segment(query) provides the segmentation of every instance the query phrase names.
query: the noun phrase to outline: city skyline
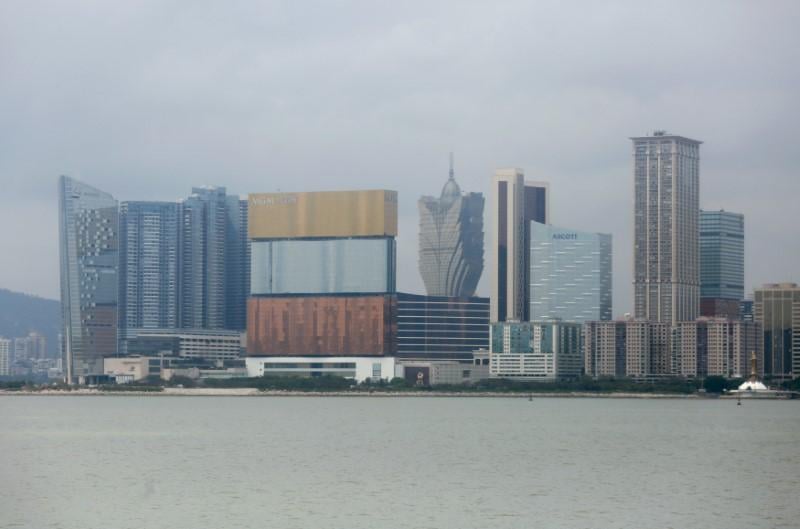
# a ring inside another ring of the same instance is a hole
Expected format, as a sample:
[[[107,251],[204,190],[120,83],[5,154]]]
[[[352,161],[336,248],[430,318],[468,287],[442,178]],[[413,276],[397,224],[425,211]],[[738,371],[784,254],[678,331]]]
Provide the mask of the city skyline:
[[[174,206],[196,197],[198,191],[205,193],[215,193],[218,189],[225,193],[225,186],[216,186],[205,185],[201,186],[194,186],[189,199],[181,198],[168,202],[161,200],[150,200],[146,201],[138,200],[128,200],[124,197],[118,199],[121,212],[124,204],[136,204],[146,205],[151,204],[155,205],[160,204],[162,205],[169,204]],[[229,195],[223,198],[222,202],[227,205],[229,210],[233,210],[237,203],[241,204],[240,208],[241,214],[229,213],[229,218],[232,216],[245,227],[244,230],[237,228],[237,233],[244,233],[246,236],[247,213],[247,199],[239,200],[237,195]],[[633,292],[632,288],[630,294],[630,299],[615,300],[613,316],[615,318],[621,317],[626,313],[634,313]],[[773,278],[768,278],[768,280],[762,283],[754,283],[745,274],[745,281],[747,285],[744,291],[744,299],[750,299],[754,291],[765,284],[777,281]],[[486,263],[480,278],[480,287],[475,294],[477,296],[484,295],[489,296],[487,282],[489,279],[485,277],[492,271],[488,269],[488,263]],[[547,192],[547,199],[548,206],[552,195],[552,191],[548,182],[535,182],[525,179],[526,186],[530,185],[537,186],[541,185]],[[407,291],[412,291],[420,293],[425,293],[425,288],[424,281],[420,281],[415,289],[404,289]],[[491,231],[487,228],[484,232],[485,244],[491,244]],[[488,218],[492,213],[485,207],[484,214],[484,225],[493,219]],[[94,186],[85,182],[79,181],[67,175],[58,178],[67,178],[93,188]],[[397,290],[400,291],[404,290],[400,285],[401,278],[404,275],[398,269],[398,285]],[[701,203],[701,207],[697,210],[699,214],[708,213],[718,213],[706,211]],[[403,261],[407,261],[409,258],[398,253],[398,262]],[[630,310],[621,310],[616,307],[618,303],[624,307],[630,306]],[[418,259],[419,248],[412,249],[406,248],[407,251],[415,251]],[[410,280],[408,272],[404,279],[407,286]],[[491,178],[497,175],[498,171],[502,172],[505,169],[495,169],[494,173]],[[548,220],[547,225],[553,226],[549,219],[549,207],[547,212]],[[34,293],[32,295],[48,298],[48,296]],[[235,277],[233,281],[242,281],[244,278]],[[725,208],[720,208],[719,212],[726,213]],[[488,254],[483,257],[486,262],[490,256]],[[614,292],[617,292],[616,284],[620,281],[615,281]],[[309,190],[296,191],[303,194]],[[226,282],[230,284],[231,278],[226,278]],[[107,192],[108,195],[115,196],[112,192]],[[242,239],[242,243],[247,244],[246,239]],[[615,261],[614,266],[615,271],[618,265]],[[248,193],[243,193],[242,196],[247,197]],[[402,209],[399,200],[398,209]],[[249,260],[249,248],[248,246],[247,253]],[[745,260],[749,252],[745,252]],[[737,212],[732,215],[742,215]],[[629,282],[622,278],[622,282]],[[657,130],[656,133],[660,134],[662,132]],[[99,190],[106,193],[105,189]],[[398,244],[398,247],[403,246],[407,246]],[[58,299],[58,294],[54,298]],[[786,281],[792,281],[791,278]],[[701,314],[698,310],[698,316]],[[229,220],[228,224],[232,224]]]
[[[694,12],[691,24],[677,32],[656,27],[645,31],[640,18],[670,14],[666,5],[648,9],[632,1],[608,19],[598,5],[580,11],[523,5],[425,8],[425,15],[394,11],[376,14],[372,25],[364,26],[349,10],[323,11],[340,25],[308,23],[292,5],[283,12],[289,24],[297,24],[297,38],[239,25],[235,12],[224,15],[221,26],[212,8],[199,6],[174,47],[172,30],[132,7],[118,18],[111,6],[97,8],[118,22],[114,36],[105,25],[86,25],[83,17],[52,17],[53,6],[17,5],[1,20],[11,46],[1,68],[14,82],[0,87],[0,107],[7,125],[8,142],[0,142],[0,177],[11,200],[0,212],[0,222],[9,227],[24,218],[28,238],[3,229],[0,245],[17,257],[0,260],[0,286],[58,299],[58,259],[52,178],[65,173],[126,200],[175,200],[193,186],[213,183],[241,196],[253,190],[392,188],[400,191],[398,289],[409,292],[424,292],[416,268],[416,198],[447,170],[446,152],[457,152],[461,188],[489,195],[489,177],[497,166],[523,166],[529,179],[550,181],[554,224],[613,234],[616,247],[614,277],[631,276],[630,160],[626,137],[661,128],[704,140],[700,207],[741,212],[747,217],[746,293],[766,282],[795,281],[800,254],[790,213],[800,189],[793,143],[800,116],[794,94],[800,81],[797,69],[776,66],[792,62],[798,39],[791,22],[800,8],[792,2],[774,3],[769,10],[743,4]],[[624,279],[614,285],[615,315],[632,312],[632,286]],[[151,22],[158,37],[135,47],[112,37],[141,34]],[[501,28],[515,26],[517,20],[528,20],[533,26],[508,40]],[[58,48],[29,36],[64,35]],[[88,90],[70,72],[84,72],[98,91]],[[781,260],[761,260],[775,247],[786,248]],[[84,39],[114,43],[84,49]],[[489,295],[486,273],[476,294]],[[547,51],[555,46],[562,51],[558,60]],[[236,44],[224,46],[236,27]],[[555,26],[563,28],[554,38],[546,30]],[[372,49],[363,61],[355,50]],[[430,48],[439,50],[435,57],[423,59]],[[651,56],[671,57],[653,64]],[[586,49],[585,38],[598,44]]]
[[[797,490],[800,386],[800,156],[794,142],[800,134],[800,0],[706,0],[571,2],[544,0],[360,2],[356,1],[116,2],[0,1],[0,382],[0,464],[6,484],[0,498],[0,527],[192,527],[315,526],[514,529],[538,523],[563,527],[792,527],[800,518]]]

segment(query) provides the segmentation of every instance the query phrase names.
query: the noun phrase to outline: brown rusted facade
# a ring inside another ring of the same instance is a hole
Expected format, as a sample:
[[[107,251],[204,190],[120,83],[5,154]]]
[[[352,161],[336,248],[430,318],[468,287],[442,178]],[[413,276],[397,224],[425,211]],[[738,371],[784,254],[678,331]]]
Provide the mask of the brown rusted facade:
[[[396,351],[397,319],[397,297],[390,295],[374,295],[370,296],[285,296],[252,297],[248,300],[247,351],[248,356],[379,356],[394,355]]]

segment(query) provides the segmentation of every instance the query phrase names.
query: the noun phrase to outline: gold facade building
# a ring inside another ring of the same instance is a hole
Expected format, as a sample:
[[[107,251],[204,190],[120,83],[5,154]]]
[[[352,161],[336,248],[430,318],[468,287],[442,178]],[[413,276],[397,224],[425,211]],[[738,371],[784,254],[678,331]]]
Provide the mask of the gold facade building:
[[[384,190],[365,190],[361,191],[340,191],[285,193],[258,193],[249,195],[248,222],[250,240],[294,238],[377,237],[397,236],[397,192]]]
[[[395,356],[397,340],[397,318],[395,237],[397,233],[397,192],[384,190],[251,194],[248,198],[248,231],[251,244],[251,284],[247,310],[247,355],[251,357],[368,357]]]

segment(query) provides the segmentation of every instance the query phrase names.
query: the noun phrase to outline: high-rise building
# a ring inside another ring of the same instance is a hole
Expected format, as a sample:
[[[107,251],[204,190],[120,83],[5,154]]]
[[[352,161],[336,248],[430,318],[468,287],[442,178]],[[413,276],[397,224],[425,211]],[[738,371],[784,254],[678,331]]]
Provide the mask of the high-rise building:
[[[123,349],[128,330],[174,328],[178,327],[180,264],[179,246],[180,220],[180,208],[178,202],[121,202],[120,209],[120,290],[119,296],[120,330]]]
[[[652,136],[631,138],[633,143],[634,179],[634,305],[636,318],[672,323],[696,320],[699,308],[699,258],[698,253],[699,181],[699,141],[658,131]]]
[[[532,222],[530,230],[530,319],[535,321],[557,319],[582,323],[591,320],[610,320],[612,316],[612,239],[610,234],[588,233]]]
[[[431,296],[397,293],[397,359],[404,361],[443,361],[472,362],[474,351],[489,349],[489,299],[477,297],[464,298]]]
[[[118,203],[111,195],[63,175],[59,180],[60,273],[65,375],[67,382],[74,383],[86,376],[102,374],[102,358],[117,353],[118,253]]]
[[[7,376],[11,374],[12,354],[12,344],[11,340],[0,336],[0,376]]]
[[[420,217],[419,252],[419,269],[429,296],[459,297],[470,297],[474,295],[483,269],[483,219],[484,199],[481,193],[473,193],[463,194],[455,180],[451,159],[450,174],[439,198],[423,196],[418,203]]]
[[[46,344],[46,338],[40,334],[32,331],[28,336],[14,339],[13,361],[45,359],[47,357]]]
[[[800,376],[800,287],[794,283],[781,283],[779,284],[769,284],[754,290],[754,319],[761,327],[763,334],[764,376],[785,379]]]
[[[580,324],[572,322],[549,321],[545,322],[505,322],[491,323],[490,372],[491,377],[553,381],[580,377],[583,368],[582,341],[582,328]]]
[[[493,177],[492,206],[492,246],[491,309],[490,318],[493,322],[510,320],[529,321],[530,225],[532,221],[547,224],[549,220],[549,186],[545,183],[526,182],[521,168],[497,169]]]
[[[249,233],[251,241],[251,296],[248,302],[247,335],[247,354],[251,357],[366,357],[393,356],[396,350],[396,278],[395,236],[397,232],[397,195],[395,191],[371,191],[255,194],[249,196]],[[274,360],[257,361],[249,357],[248,369],[258,373],[270,372]]]
[[[699,219],[700,277],[700,313],[704,316],[736,319],[740,318],[740,303],[744,297],[744,216],[741,214],[722,211],[701,211]]]
[[[227,212],[225,187],[204,186],[192,189],[192,194],[182,202],[181,237],[180,328],[224,329],[226,322],[225,314],[226,304],[226,236]]]
[[[243,331],[246,325],[246,301],[249,289],[249,242],[247,238],[247,202],[226,193],[222,187],[195,188],[188,198],[180,202],[123,202],[120,208],[120,320],[121,347],[124,352],[128,334],[135,335],[140,329],[202,329]]]
[[[248,205],[247,200],[242,200],[237,196],[228,195],[226,199],[227,220],[226,229],[226,301],[225,328],[231,330],[245,330],[246,326],[247,299],[249,295],[250,283],[250,246],[247,227]]]

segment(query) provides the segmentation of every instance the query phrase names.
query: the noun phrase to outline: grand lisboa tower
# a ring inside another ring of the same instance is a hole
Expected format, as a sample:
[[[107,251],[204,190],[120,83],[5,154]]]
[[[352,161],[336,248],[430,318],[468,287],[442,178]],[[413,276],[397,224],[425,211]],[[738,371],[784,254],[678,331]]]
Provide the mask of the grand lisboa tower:
[[[449,177],[443,188],[439,199],[424,195],[418,202],[420,215],[419,256],[419,269],[429,296],[470,297],[474,294],[483,269],[483,219],[484,199],[481,193],[462,193],[454,178],[452,154],[451,153]]]

